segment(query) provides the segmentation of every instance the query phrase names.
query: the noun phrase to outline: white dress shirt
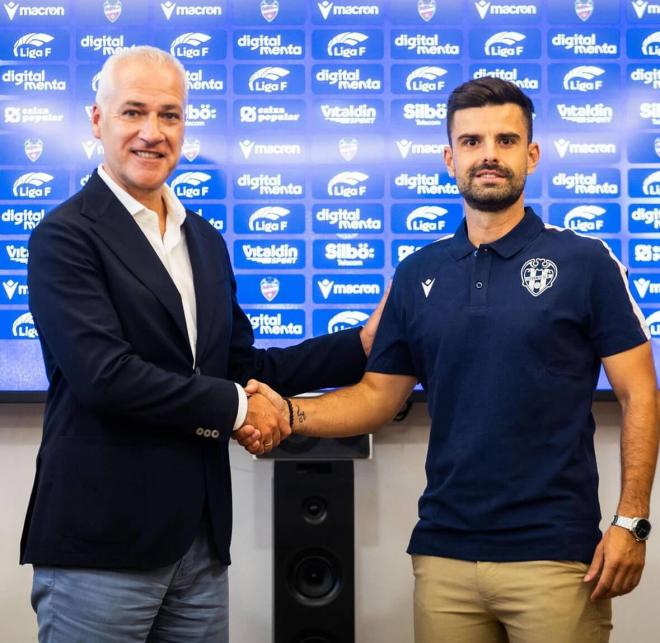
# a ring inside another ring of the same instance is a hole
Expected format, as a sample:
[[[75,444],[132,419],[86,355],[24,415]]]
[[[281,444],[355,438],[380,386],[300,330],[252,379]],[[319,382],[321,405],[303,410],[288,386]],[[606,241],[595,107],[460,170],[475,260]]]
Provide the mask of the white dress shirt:
[[[100,164],[97,173],[121,203],[133,217],[170,276],[180,295],[186,324],[187,332],[194,363],[196,356],[197,328],[197,313],[193,274],[183,226],[187,214],[183,205],[167,184],[162,186],[162,195],[166,210],[166,223],[164,235],[160,234],[158,213],[147,208],[116,183]],[[237,429],[244,423],[247,412],[247,396],[241,386],[236,383],[238,398],[238,410],[233,429]]]

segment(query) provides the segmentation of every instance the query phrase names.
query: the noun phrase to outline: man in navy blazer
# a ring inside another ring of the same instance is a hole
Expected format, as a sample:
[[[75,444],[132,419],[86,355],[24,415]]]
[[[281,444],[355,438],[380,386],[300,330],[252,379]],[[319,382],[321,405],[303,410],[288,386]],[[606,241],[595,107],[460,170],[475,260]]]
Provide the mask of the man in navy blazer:
[[[35,565],[32,601],[38,617],[40,641],[228,641],[226,580],[232,520],[228,440],[233,430],[249,424],[261,432],[262,449],[270,450],[291,431],[261,394],[247,398],[241,386],[252,376],[287,394],[352,383],[360,378],[374,325],[308,341],[289,349],[256,350],[250,323],[237,303],[235,282],[225,242],[215,229],[196,214],[185,210],[165,182],[179,160],[185,121],[186,79],[182,65],[168,54],[150,47],[141,47],[114,56],[104,65],[92,117],[93,132],[104,145],[104,161],[81,191],[53,211],[31,236],[29,271],[30,305],[38,329],[49,383],[42,442],[21,545],[21,562]]]

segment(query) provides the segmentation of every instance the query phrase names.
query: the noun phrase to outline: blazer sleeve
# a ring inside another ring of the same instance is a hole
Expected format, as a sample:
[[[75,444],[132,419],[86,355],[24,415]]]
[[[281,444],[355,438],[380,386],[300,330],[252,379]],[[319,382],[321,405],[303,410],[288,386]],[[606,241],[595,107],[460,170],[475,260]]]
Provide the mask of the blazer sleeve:
[[[236,417],[238,398],[234,383],[224,379],[185,372],[186,368],[166,369],[142,358],[135,348],[127,341],[113,303],[101,262],[90,237],[92,233],[79,224],[72,224],[70,218],[51,216],[32,233],[29,246],[30,253],[28,275],[30,306],[41,341],[52,395],[58,395],[52,389],[63,386],[69,388],[82,405],[110,415],[124,416],[153,425],[187,431],[202,427],[220,430],[221,437],[228,437]]]

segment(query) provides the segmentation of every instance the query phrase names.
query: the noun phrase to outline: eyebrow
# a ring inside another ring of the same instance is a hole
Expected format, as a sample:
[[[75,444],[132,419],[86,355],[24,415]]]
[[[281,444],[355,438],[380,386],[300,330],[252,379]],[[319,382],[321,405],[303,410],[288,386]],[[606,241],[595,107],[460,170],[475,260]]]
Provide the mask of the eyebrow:
[[[145,108],[147,104],[139,101],[128,100],[122,103],[121,107],[125,107],[129,106],[132,107]],[[178,110],[183,110],[182,105],[173,103],[159,106],[159,111]]]
[[[505,137],[517,139],[522,139],[521,135],[515,132],[502,132],[497,134],[497,137],[500,138]],[[475,134],[468,133],[458,135],[457,140],[460,141],[471,138],[478,138],[476,139],[482,138],[482,135],[474,133]]]

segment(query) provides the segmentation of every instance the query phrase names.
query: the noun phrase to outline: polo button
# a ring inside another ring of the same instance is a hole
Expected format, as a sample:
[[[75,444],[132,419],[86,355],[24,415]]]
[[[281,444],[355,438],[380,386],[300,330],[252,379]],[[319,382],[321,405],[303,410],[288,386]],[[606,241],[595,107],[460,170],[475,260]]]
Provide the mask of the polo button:
[[[207,438],[211,436],[211,430],[209,429],[205,429],[204,432],[204,437],[208,437]]]
[[[204,435],[204,430],[202,427],[198,427],[196,430],[196,435],[200,436]]]
[[[474,256],[476,257],[478,254],[478,250],[475,250],[473,253]]]
[[[479,281],[475,283],[475,287],[478,289],[481,289],[483,287],[483,283],[480,281]]]
[[[217,430],[213,430],[211,434],[211,437],[215,439],[217,439],[219,436],[219,431]]]

